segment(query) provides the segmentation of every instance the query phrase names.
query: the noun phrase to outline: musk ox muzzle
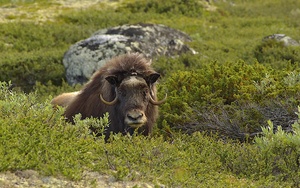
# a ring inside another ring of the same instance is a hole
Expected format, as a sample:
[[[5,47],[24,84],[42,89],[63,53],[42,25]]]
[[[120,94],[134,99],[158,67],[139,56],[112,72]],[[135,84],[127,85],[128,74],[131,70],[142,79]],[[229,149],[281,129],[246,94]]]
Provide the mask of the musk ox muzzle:
[[[125,116],[124,123],[128,126],[132,127],[133,128],[138,128],[142,126],[147,122],[147,118],[143,111],[135,109],[133,110],[128,111],[126,115]]]

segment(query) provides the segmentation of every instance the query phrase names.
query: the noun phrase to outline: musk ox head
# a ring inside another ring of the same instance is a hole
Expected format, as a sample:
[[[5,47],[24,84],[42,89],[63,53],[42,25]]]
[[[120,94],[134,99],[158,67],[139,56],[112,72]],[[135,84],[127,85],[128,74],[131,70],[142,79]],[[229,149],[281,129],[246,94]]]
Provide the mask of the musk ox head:
[[[166,95],[163,100],[159,101],[155,100],[155,94],[152,86],[157,80],[161,76],[157,73],[153,73],[147,77],[143,77],[143,76],[131,71],[130,75],[120,79],[120,77],[116,76],[109,76],[105,78],[111,85],[114,89],[115,94],[115,98],[111,101],[106,101],[100,93],[100,98],[103,103],[110,106],[115,106],[117,112],[119,117],[123,121],[124,125],[134,128],[139,128],[147,123],[147,116],[146,112],[150,102],[150,105],[161,105],[166,99]]]

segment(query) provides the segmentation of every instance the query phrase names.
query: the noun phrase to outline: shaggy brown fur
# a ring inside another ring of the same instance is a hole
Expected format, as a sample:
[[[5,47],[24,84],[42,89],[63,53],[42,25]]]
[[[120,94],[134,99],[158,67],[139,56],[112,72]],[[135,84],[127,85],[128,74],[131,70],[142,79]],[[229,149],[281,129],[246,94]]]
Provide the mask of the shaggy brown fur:
[[[91,79],[80,92],[76,93],[63,94],[53,99],[53,104],[60,104],[67,105],[67,107],[64,115],[69,121],[73,121],[73,117],[80,112],[83,118],[90,117],[102,117],[104,113],[109,112],[110,124],[106,133],[108,135],[112,132],[116,133],[120,132],[124,134],[128,132],[132,134],[135,126],[139,127],[138,131],[145,135],[149,135],[158,116],[158,110],[157,106],[150,102],[150,98],[155,101],[157,100],[155,83],[159,76],[151,67],[151,63],[142,56],[138,54],[127,54],[114,58],[109,61],[93,75]],[[104,100],[109,101],[113,101],[117,94],[118,101],[113,105],[107,105],[100,99],[99,95],[102,95]],[[133,123],[141,116],[144,119],[140,121],[145,121],[142,125]],[[61,102],[64,98],[69,98],[68,101]],[[128,122],[134,121],[131,126]],[[55,101],[61,101],[58,103]]]

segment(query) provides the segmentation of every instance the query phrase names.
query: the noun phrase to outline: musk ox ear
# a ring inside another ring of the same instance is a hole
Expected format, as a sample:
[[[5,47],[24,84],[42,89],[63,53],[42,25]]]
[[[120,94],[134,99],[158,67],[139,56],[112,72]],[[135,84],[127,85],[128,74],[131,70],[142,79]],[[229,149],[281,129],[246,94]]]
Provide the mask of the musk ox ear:
[[[118,81],[118,78],[115,76],[107,76],[105,79],[112,85],[117,85]]]
[[[154,73],[150,75],[146,78],[146,81],[150,84],[152,84],[156,82],[160,76],[160,74],[158,73]]]

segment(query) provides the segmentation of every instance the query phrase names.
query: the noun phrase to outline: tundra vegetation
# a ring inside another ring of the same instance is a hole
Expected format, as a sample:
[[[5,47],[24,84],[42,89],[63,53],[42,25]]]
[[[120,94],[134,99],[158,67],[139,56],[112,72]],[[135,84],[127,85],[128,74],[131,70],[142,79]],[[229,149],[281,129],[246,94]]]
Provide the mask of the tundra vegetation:
[[[300,112],[298,108],[300,96],[300,46],[288,46],[274,41],[262,42],[263,37],[276,33],[283,33],[299,41],[300,15],[300,1],[291,0],[215,1],[208,5],[206,1],[190,0],[143,0],[139,1],[129,0],[98,3],[90,7],[75,9],[65,6],[59,6],[59,1],[6,1],[0,2],[1,8],[6,14],[1,17],[0,38],[0,156],[0,172],[33,169],[45,175],[60,176],[76,181],[81,179],[84,171],[93,171],[114,176],[117,180],[150,182],[156,185],[164,184],[168,187],[300,187]],[[139,135],[129,136],[113,135],[111,142],[105,143],[103,137],[96,137],[88,131],[90,126],[102,131],[108,123],[108,114],[102,119],[90,119],[80,120],[80,114],[75,119],[75,126],[65,121],[62,116],[64,109],[59,107],[55,112],[50,104],[51,99],[60,93],[79,90],[81,85],[69,86],[64,79],[64,68],[61,61],[69,46],[80,40],[88,37],[97,30],[124,24],[142,23],[162,24],[185,32],[191,36],[193,40],[189,45],[197,51],[197,55],[187,54],[172,58],[161,57],[154,60],[154,68],[163,75],[159,87],[158,98],[163,98],[164,92],[168,91],[168,101],[160,107],[160,116],[151,138]],[[44,8],[43,17],[37,13]],[[18,9],[14,15],[12,11],[4,11]],[[90,186],[96,186],[92,180]]]

